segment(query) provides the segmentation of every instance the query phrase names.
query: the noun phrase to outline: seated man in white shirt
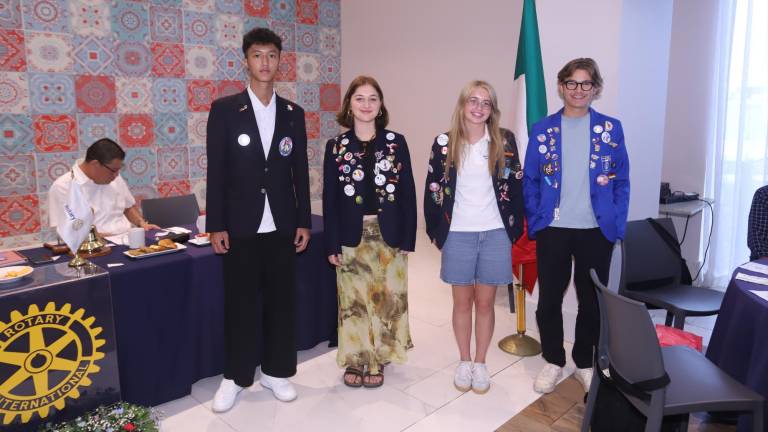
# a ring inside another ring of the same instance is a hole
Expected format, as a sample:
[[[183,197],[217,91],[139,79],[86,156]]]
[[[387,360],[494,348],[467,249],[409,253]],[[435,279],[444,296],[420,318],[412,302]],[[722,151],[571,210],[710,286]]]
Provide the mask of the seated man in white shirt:
[[[133,197],[120,173],[126,154],[117,143],[106,137],[95,142],[87,149],[85,159],[78,159],[72,169],[54,181],[48,193],[49,203],[50,227],[56,227],[64,212],[55,210],[62,208],[67,201],[71,181],[78,181],[87,200],[94,212],[94,224],[98,232],[104,236],[123,235],[134,225],[148,230],[160,228],[150,223],[143,218]]]

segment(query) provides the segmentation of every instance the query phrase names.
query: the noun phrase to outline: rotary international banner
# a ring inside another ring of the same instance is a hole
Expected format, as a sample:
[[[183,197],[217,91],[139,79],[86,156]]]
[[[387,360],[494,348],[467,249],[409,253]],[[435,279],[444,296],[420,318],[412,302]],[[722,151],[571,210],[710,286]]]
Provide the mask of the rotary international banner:
[[[9,284],[0,285],[0,424],[3,431],[34,431],[43,423],[72,419],[91,409],[118,401],[120,392],[109,280],[107,273],[98,267],[76,270],[64,263],[37,268],[30,276]]]

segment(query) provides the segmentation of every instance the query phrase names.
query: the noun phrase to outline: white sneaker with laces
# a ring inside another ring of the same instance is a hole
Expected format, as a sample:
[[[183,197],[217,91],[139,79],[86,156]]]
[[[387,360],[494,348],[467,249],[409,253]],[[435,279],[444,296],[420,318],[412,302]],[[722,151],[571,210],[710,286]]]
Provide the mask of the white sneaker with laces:
[[[590,387],[593,375],[593,370],[590,366],[590,368],[577,368],[574,373],[574,377],[581,383],[583,387],[585,392],[588,392]]]
[[[534,385],[534,390],[539,393],[551,393],[554,389],[558,381],[562,375],[562,367],[549,363],[547,363],[537,376]]]
[[[473,367],[471,361],[460,361],[456,369],[454,379],[454,385],[456,389],[462,392],[469,391],[472,386],[472,371]]]
[[[263,387],[271,390],[275,398],[281,401],[288,402],[295,400],[297,397],[297,393],[291,382],[285,378],[279,378],[270,376],[262,372],[261,374],[260,383]]]
[[[215,412],[220,413],[228,411],[234,405],[237,396],[244,388],[234,383],[234,380],[224,378],[214,396],[212,404],[212,410]]]
[[[485,363],[475,363],[472,372],[472,391],[478,394],[483,394],[487,393],[490,387],[490,377]]]

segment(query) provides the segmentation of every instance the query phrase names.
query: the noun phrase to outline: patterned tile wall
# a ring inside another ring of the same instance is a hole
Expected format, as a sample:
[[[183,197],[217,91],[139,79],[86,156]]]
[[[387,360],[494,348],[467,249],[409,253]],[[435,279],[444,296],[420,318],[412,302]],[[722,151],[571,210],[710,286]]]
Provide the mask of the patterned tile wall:
[[[282,37],[284,50],[276,88],[279,94],[302,105],[306,110],[312,200],[320,200],[323,139],[339,133],[333,116],[340,103],[340,0],[0,0],[0,249],[35,244],[51,239],[55,235],[48,227],[47,192],[55,178],[67,172],[76,159],[83,156],[87,146],[102,136],[116,139],[127,152],[123,175],[137,199],[195,193],[204,209],[206,160],[205,143],[206,120],[212,100],[244,90],[246,81],[241,45],[243,32],[257,26],[269,26]]]

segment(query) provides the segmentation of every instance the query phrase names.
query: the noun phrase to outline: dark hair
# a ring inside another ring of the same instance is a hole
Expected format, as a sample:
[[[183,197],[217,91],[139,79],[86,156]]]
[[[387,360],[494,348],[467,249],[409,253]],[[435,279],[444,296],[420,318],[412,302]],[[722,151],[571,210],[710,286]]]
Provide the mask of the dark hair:
[[[564,84],[567,79],[572,76],[575,71],[579,69],[586,71],[590,76],[596,90],[595,97],[599,96],[603,87],[603,80],[596,62],[591,58],[577,58],[568,62],[557,74],[558,84]]]
[[[354,93],[360,86],[367,85],[371,85],[377,92],[381,102],[380,113],[375,120],[376,129],[384,129],[388,124],[389,119],[387,107],[385,106],[383,93],[379,84],[373,77],[361,75],[355,78],[350,84],[345,94],[340,111],[337,113],[336,118],[339,125],[351,129],[354,127],[354,120],[351,114],[350,106],[351,98]]]
[[[247,56],[247,50],[253,45],[274,45],[280,53],[282,50],[282,39],[274,32],[267,28],[258,27],[251,30],[243,36],[242,50],[244,55]]]
[[[121,147],[114,141],[108,138],[103,138],[98,140],[88,147],[86,153],[85,162],[89,162],[93,160],[96,160],[105,165],[111,163],[114,159],[125,160],[125,153]]]

